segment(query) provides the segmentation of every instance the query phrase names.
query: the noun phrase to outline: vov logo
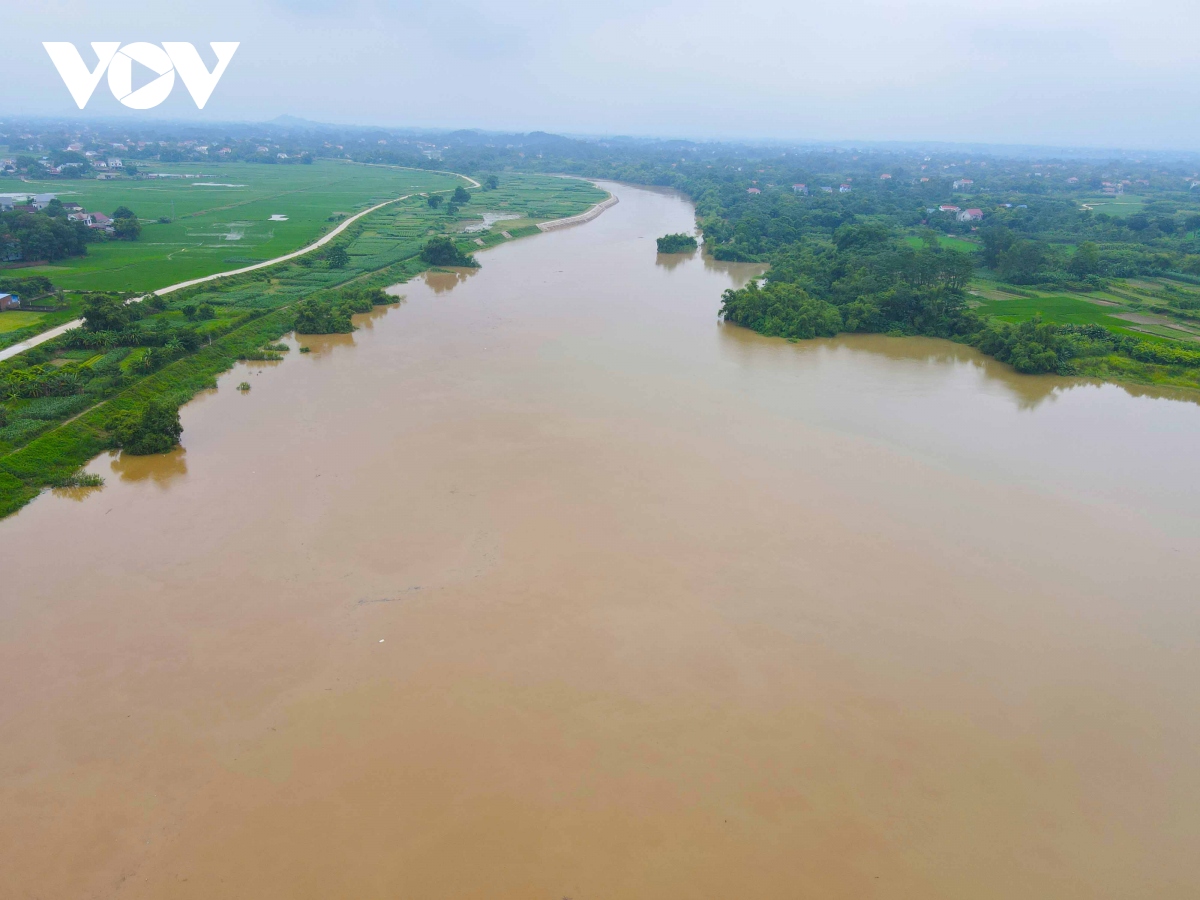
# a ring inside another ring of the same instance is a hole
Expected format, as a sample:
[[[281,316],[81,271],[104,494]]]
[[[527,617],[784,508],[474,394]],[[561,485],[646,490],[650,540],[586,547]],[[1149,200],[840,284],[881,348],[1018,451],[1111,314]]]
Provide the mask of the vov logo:
[[[109,89],[123,105],[133,109],[150,109],[162,103],[173,90],[176,71],[198,107],[203,109],[241,42],[209,42],[218,63],[210,73],[191,42],[163,42],[161,46],[144,42],[122,45],[118,42],[91,42],[98,59],[95,69],[90,71],[72,42],[42,42],[45,48],[79,108],[85,107],[107,69]],[[158,74],[156,78],[136,90],[132,86],[134,61]]]

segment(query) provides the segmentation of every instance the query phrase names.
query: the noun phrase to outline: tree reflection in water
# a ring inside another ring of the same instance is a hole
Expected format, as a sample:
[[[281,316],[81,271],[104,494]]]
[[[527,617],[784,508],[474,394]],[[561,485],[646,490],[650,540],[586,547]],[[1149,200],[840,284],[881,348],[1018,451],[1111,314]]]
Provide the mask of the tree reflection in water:
[[[186,449],[179,447],[169,453],[144,456],[136,456],[117,451],[110,451],[110,469],[124,482],[151,482],[160,487],[167,487],[172,481],[187,475]]]

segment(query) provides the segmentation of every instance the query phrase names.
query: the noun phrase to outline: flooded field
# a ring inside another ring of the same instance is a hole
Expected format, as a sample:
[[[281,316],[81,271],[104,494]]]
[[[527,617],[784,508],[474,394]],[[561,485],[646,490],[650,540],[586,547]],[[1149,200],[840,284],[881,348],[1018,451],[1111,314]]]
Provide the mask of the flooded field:
[[[166,457],[101,457],[88,467],[108,480],[103,490],[48,493],[0,525],[0,896],[19,898],[445,898],[946,898],[1194,898],[1200,890],[1200,553],[1200,405],[1177,397],[1018,374],[964,347],[933,340],[858,336],[793,344],[717,323],[720,295],[762,269],[655,253],[655,237],[693,228],[691,205],[671,194],[606,184],[622,201],[592,222],[480,252],[483,269],[430,275],[393,290],[403,301],[359,318],[355,335],[302,338],[312,353],[238,367],[183,411],[184,448]]]

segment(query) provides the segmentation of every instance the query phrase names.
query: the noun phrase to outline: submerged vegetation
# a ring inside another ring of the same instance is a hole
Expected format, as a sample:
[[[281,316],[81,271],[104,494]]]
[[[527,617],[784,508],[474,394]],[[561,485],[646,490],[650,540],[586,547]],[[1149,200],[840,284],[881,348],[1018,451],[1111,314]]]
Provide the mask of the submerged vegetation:
[[[313,296],[300,301],[296,306],[295,330],[300,334],[324,334],[349,333],[355,330],[350,318],[353,314],[369,312],[374,306],[391,304],[396,300],[380,288],[351,288],[321,296]]]

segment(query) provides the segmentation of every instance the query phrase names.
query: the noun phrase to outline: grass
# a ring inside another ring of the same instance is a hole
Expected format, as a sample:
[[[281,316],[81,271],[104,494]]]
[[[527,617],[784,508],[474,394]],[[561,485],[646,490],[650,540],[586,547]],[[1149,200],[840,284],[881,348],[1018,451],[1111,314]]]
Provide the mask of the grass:
[[[9,310],[0,314],[0,334],[2,334],[35,326],[46,314],[34,312]]]
[[[82,307],[82,300],[81,296],[68,294],[63,298],[65,308],[54,312],[43,313],[24,311],[7,311],[0,314],[0,349],[30,338],[41,332],[79,317]]]
[[[1096,212],[1102,212],[1111,216],[1121,217],[1130,215],[1143,211],[1146,202],[1140,197],[1124,195],[1116,196],[1103,196],[1084,198],[1081,203]]]
[[[181,281],[273,258],[302,247],[337,225],[328,219],[338,213],[351,214],[376,203],[411,192],[453,189],[464,181],[453,175],[327,160],[308,165],[270,165],[243,163],[153,164],[146,171],[204,175],[200,178],[160,180],[62,180],[22,183],[22,190],[57,193],[62,200],[79,202],[87,209],[110,213],[122,204],[135,211],[144,226],[137,242],[113,241],[89,245],[87,256],[59,261],[52,265],[21,269],[19,275],[47,274],[58,288],[82,290],[148,291]],[[269,221],[272,215],[287,215],[287,221]],[[174,218],[168,224],[158,224],[159,217]]]
[[[965,239],[949,235],[938,235],[939,245],[944,249],[950,249],[965,252],[972,252],[979,249],[980,244]],[[904,242],[910,246],[918,249],[924,245],[924,241],[919,236],[911,235],[904,238]]]
[[[983,299],[975,311],[1008,322],[1015,323],[1029,320],[1039,313],[1046,322],[1057,324],[1082,325],[1097,324],[1128,336],[1143,337],[1145,333],[1129,326],[1133,323],[1114,317],[1111,313],[1127,311],[1122,308],[1102,306],[1077,297],[1065,295],[1043,295],[1035,297],[1016,297],[1004,300]]]

